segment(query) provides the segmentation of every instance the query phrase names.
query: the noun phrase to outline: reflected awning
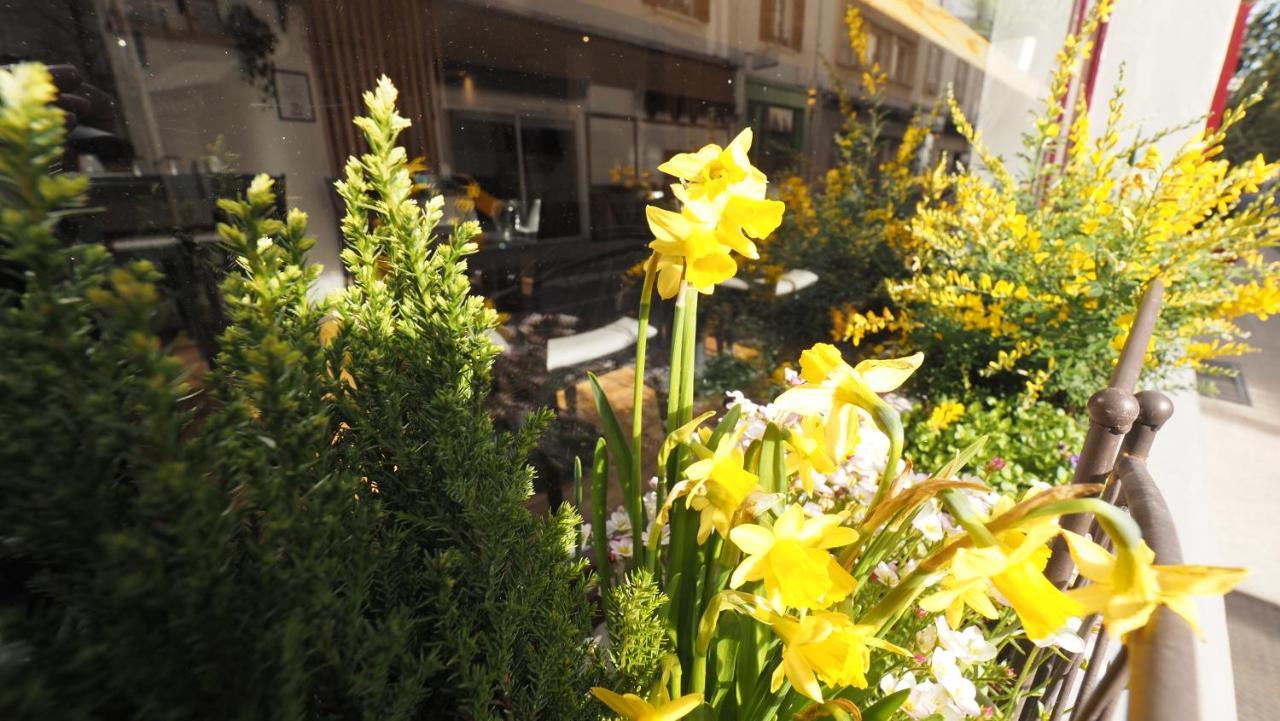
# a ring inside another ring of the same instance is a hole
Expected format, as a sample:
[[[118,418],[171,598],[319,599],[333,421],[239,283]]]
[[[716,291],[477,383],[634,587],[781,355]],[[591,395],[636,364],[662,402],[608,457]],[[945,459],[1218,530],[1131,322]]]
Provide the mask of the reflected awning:
[[[1012,88],[1030,96],[1040,95],[1040,84],[982,36],[939,5],[923,0],[862,0],[866,6],[902,24],[971,65]]]

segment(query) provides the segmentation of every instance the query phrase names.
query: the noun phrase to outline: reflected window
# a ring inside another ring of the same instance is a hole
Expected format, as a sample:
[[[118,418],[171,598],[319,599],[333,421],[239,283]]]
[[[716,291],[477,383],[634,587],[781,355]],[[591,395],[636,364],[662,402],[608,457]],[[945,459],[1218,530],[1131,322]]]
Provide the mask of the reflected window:
[[[680,14],[704,22],[708,22],[710,18],[710,6],[711,0],[644,0],[645,4],[650,5],[671,12]]]
[[[805,6],[805,0],[762,0],[760,19],[760,40],[798,50],[802,47]]]
[[[941,88],[942,82],[942,70],[944,51],[937,45],[929,43],[926,57],[924,83],[924,91],[931,96],[937,95]]]
[[[501,243],[578,236],[581,231],[574,127],[569,121],[514,115],[501,115],[456,111],[450,114],[454,177],[470,186],[469,195],[475,199],[476,216],[485,230],[494,232]]]

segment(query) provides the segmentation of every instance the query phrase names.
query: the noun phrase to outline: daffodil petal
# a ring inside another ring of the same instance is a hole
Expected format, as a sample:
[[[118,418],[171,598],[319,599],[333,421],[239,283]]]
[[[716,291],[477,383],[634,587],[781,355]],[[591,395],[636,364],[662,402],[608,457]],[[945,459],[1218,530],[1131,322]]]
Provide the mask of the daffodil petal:
[[[842,547],[856,542],[859,537],[858,533],[855,529],[844,526],[839,526],[828,530],[824,532],[818,546],[819,548],[828,549]]]
[[[1166,566],[1154,565],[1161,591],[1171,594],[1199,596],[1220,595],[1227,593],[1250,574],[1247,569],[1188,565]]]
[[[751,146],[753,141],[753,130],[749,127],[742,130],[729,144],[726,149],[739,152],[745,157]]]
[[[632,719],[642,718],[653,711],[653,706],[634,694],[618,694],[608,689],[601,687],[593,687],[590,692],[617,714]]]
[[[801,536],[806,524],[802,507],[796,504],[792,504],[785,509],[775,522],[772,533],[775,538],[796,538]]]
[[[742,560],[732,574],[730,580],[730,587],[735,589],[741,587],[745,582],[758,580],[762,577],[761,570],[762,557],[755,555],[749,555]],[[738,530],[741,526],[730,530],[731,537],[734,531]]]
[[[729,198],[723,211],[724,219],[753,239],[764,240],[780,226],[785,210],[785,204],[776,200],[762,199],[758,200],[736,195]]]
[[[679,292],[683,279],[683,266],[678,264],[667,264],[660,267],[656,284],[660,297],[668,300],[675,297]]]
[[[761,555],[768,552],[774,541],[774,536],[768,529],[756,524],[741,524],[731,530],[729,538],[742,552],[751,556]]]
[[[659,171],[686,180],[695,180],[702,172],[706,165],[721,153],[720,147],[712,144],[705,146],[696,153],[679,153],[657,167]]]
[[[703,704],[703,694],[699,692],[686,695],[661,706],[649,718],[653,721],[675,721],[689,714]]]
[[[1096,582],[1108,582],[1115,566],[1115,557],[1099,545],[1080,535],[1063,529],[1061,533],[1067,543],[1068,549],[1078,571],[1087,578]]]
[[[787,677],[791,682],[793,687],[802,694],[819,703],[823,701],[821,688],[812,668],[807,664],[799,653],[794,651],[784,652],[783,665]]]
[[[738,228],[723,223],[716,227],[716,238],[719,243],[735,251],[749,259],[759,259],[759,253],[754,243],[743,235]]]
[[[923,353],[918,352],[910,356],[895,359],[881,360],[868,359],[859,363],[854,369],[859,374],[870,389],[877,393],[888,393],[898,388],[919,368],[923,361]]]
[[[686,277],[689,282],[703,292],[707,292],[717,284],[735,276],[737,269],[737,263],[727,254],[714,254],[695,259],[686,264]]]
[[[691,232],[690,222],[679,213],[666,210],[649,204],[646,208],[646,216],[650,230],[657,240],[673,243],[682,244]]]
[[[819,386],[797,386],[784,392],[775,399],[774,407],[780,410],[805,415],[809,415],[826,413],[832,406],[834,399],[834,388]]]
[[[1195,600],[1188,596],[1162,597],[1161,602],[1187,622],[1197,637],[1203,639],[1204,635],[1198,620],[1199,615]]]

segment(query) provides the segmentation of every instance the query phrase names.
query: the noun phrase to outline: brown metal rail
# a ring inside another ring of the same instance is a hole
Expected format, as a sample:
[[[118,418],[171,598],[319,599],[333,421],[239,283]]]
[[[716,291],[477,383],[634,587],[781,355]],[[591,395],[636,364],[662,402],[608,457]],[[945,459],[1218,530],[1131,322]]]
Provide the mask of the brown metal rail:
[[[1200,718],[1195,677],[1195,640],[1189,625],[1161,606],[1148,626],[1131,634],[1125,646],[1114,652],[1115,642],[1100,630],[1088,652],[1088,664],[1083,653],[1045,664],[1034,682],[1045,687],[1040,703],[1051,721],[1105,721],[1111,717],[1126,687],[1130,690],[1126,717],[1131,721],[1196,721]],[[1108,387],[1091,396],[1088,405],[1090,424],[1074,477],[1075,483],[1105,483],[1105,499],[1126,506],[1162,565],[1182,562],[1181,548],[1169,510],[1147,467],[1147,457],[1157,432],[1172,415],[1173,405],[1168,397],[1157,391],[1134,392],[1155,327],[1163,293],[1163,283],[1153,280],[1142,299]],[[1077,576],[1064,544],[1059,542],[1045,571],[1049,578],[1062,587],[1077,586],[1087,581]],[[1081,533],[1089,531],[1100,541],[1097,524],[1087,515],[1064,517],[1062,527]],[[1024,721],[1043,718],[1035,704],[1027,704],[1016,717]],[[1080,634],[1087,640],[1097,622],[1096,616],[1083,620]]]

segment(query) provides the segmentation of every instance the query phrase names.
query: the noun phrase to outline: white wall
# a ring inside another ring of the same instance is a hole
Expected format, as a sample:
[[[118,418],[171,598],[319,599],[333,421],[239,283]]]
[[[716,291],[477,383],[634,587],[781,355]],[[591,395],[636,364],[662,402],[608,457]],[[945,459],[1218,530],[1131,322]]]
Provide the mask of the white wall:
[[[1090,120],[1092,127],[1101,127],[1105,121],[1108,99],[1115,89],[1123,65],[1127,124],[1132,126],[1130,133],[1140,132],[1147,137],[1156,131],[1195,120],[1208,112],[1221,70],[1239,4],[1238,0],[1117,0],[1102,51]],[[1193,127],[1174,134],[1160,141],[1160,151],[1169,158],[1192,133],[1203,128],[1203,122],[1196,122]]]
[[[315,123],[279,120],[273,98],[264,100],[259,91],[241,79],[235,47],[176,41],[154,36],[145,38],[146,66],[138,61],[136,42],[108,42],[130,133],[140,155],[148,161],[167,156],[177,157],[184,168],[206,154],[206,147],[222,135],[228,150],[239,155],[233,166],[237,172],[284,175],[288,205],[308,212],[310,232],[318,238],[311,259],[325,268],[312,293],[322,294],[345,283],[339,256],[341,248],[336,214],[327,177],[330,170],[311,57],[305,16],[300,3],[291,3],[287,33],[279,27],[273,0],[245,0],[260,18],[269,23],[280,39],[273,59],[278,69],[306,72],[310,76],[313,101],[318,105]],[[116,0],[100,0],[106,7]]]

